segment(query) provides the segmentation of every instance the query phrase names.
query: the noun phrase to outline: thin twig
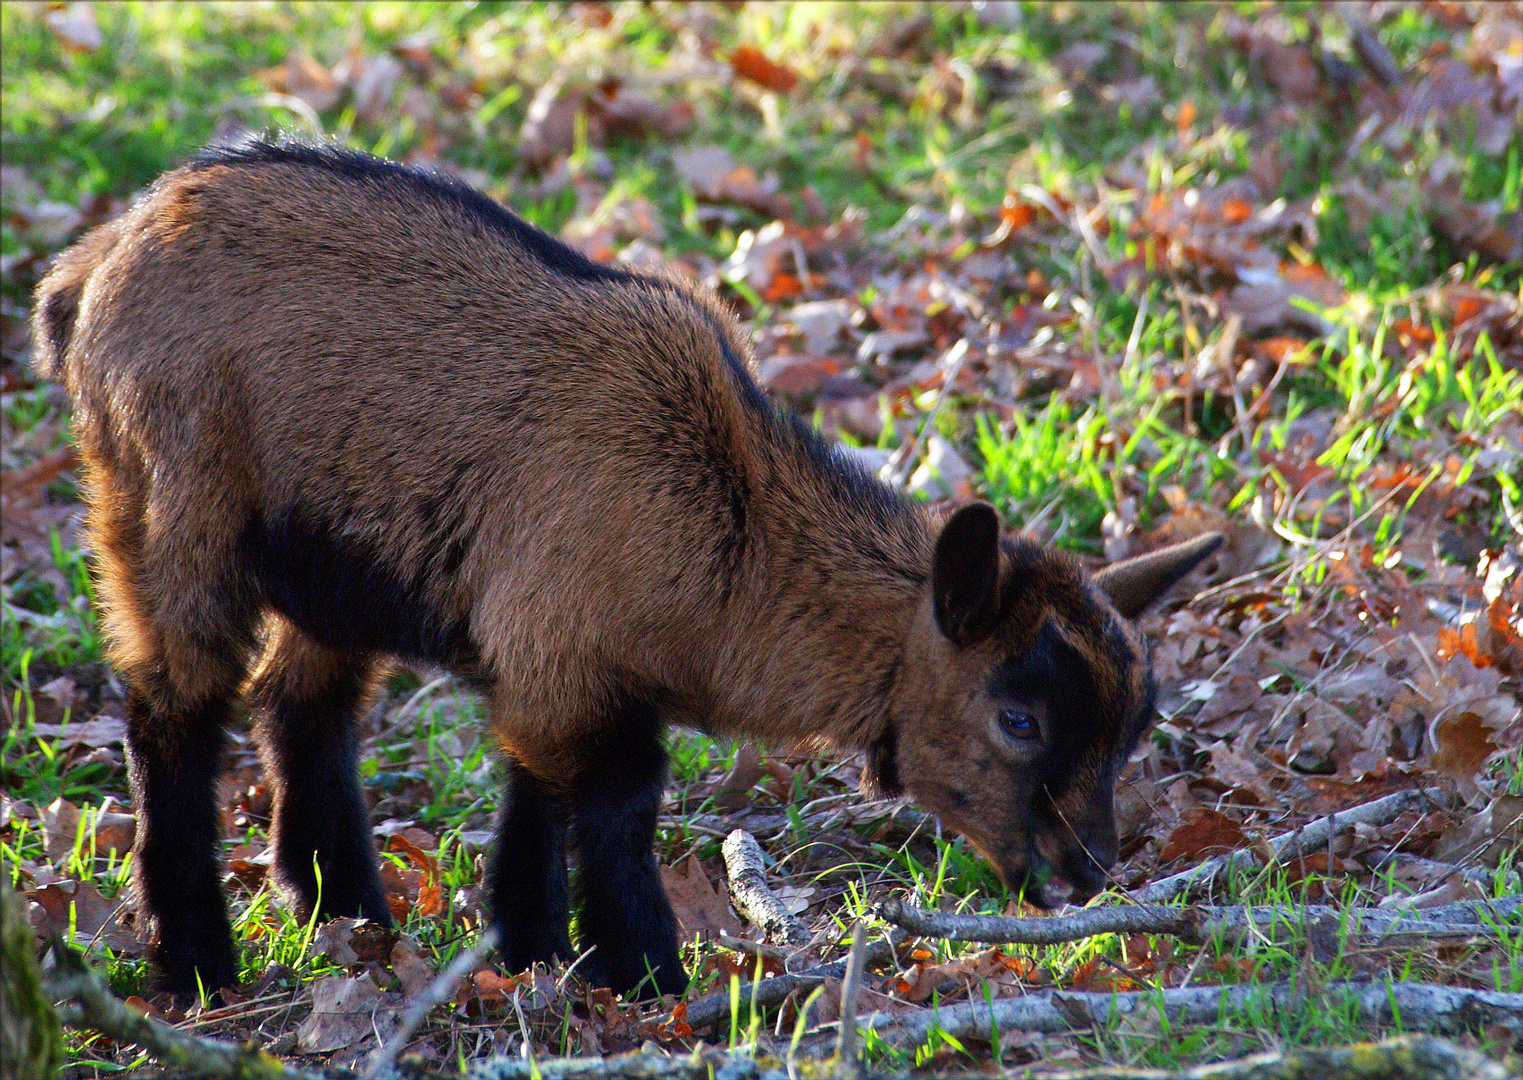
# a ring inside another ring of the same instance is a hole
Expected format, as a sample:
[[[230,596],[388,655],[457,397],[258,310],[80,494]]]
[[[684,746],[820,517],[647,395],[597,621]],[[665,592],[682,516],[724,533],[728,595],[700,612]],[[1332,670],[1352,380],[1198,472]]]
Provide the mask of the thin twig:
[[[846,972],[847,961],[843,959],[820,965],[800,972],[775,976],[754,984],[743,984],[739,990],[746,1000],[755,1002],[760,1009],[780,1006],[793,991],[819,985],[828,979],[842,979]],[[694,1000],[686,1004],[685,1020],[695,1031],[704,1029],[729,1015],[731,996],[729,988]],[[904,939],[896,930],[890,938],[875,940],[866,945],[863,955],[863,971],[893,961],[895,943]]]
[[[858,1030],[857,1015],[864,963],[865,930],[858,920],[853,927],[851,951],[848,958],[842,987],[840,1009],[840,1022],[835,1057],[838,1067],[849,1076],[860,1075],[860,1064],[858,1060],[857,1039]]]
[[[1109,1066],[1041,1073],[1052,1080],[1304,1080],[1311,1077],[1383,1077],[1387,1080],[1507,1080],[1507,1069],[1476,1051],[1427,1035],[1403,1035],[1377,1042],[1326,1048],[1295,1047],[1262,1053],[1232,1061],[1176,1070],[1129,1066]],[[500,1057],[472,1064],[472,1076],[478,1080],[685,1080],[788,1080],[788,1074],[771,1062],[743,1053],[704,1047],[691,1054],[670,1055],[650,1048],[605,1058],[569,1058],[541,1061],[535,1066],[514,1058]],[[984,1071],[940,1073],[949,1080],[985,1080],[989,1074]],[[833,1068],[826,1064],[810,1074],[821,1080],[836,1080],[842,1076],[839,1064]]]
[[[893,470],[893,484],[902,488],[912,473],[916,459],[952,386],[959,374],[970,349],[967,338],[960,338],[942,358],[942,365],[948,369],[945,374],[936,399],[922,423],[916,438],[902,461]]]
[[[376,1053],[364,1075],[365,1080],[372,1080],[391,1068],[396,1057],[432,1009],[452,996],[457,984],[475,965],[497,945],[499,935],[496,926],[489,926],[482,932],[475,946],[460,953],[416,998],[403,1016],[400,1026]]]
[[[1436,789],[1403,791],[1317,819],[1300,828],[1270,839],[1266,844],[1277,860],[1293,859],[1322,846],[1329,837],[1355,824],[1382,825],[1424,801],[1438,798],[1442,793]],[[1253,850],[1236,850],[1208,860],[1186,871],[1164,878],[1130,894],[1131,899],[1142,904],[1162,903],[1176,897],[1212,887],[1233,868],[1254,864],[1256,856]]]

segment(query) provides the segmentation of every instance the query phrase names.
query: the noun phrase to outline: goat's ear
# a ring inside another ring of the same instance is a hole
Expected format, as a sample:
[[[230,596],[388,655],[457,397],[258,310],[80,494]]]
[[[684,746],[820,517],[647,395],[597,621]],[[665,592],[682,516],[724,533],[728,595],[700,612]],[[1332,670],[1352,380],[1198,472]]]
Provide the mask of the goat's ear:
[[[1211,532],[1174,545],[1111,565],[1098,572],[1093,580],[1109,597],[1119,612],[1127,618],[1134,618],[1171,586],[1181,579],[1223,544],[1225,538],[1221,533]]]
[[[999,611],[999,522],[995,510],[987,503],[979,502],[962,507],[953,514],[943,528],[935,547],[932,580],[935,619],[942,633],[956,645],[965,646],[977,642],[992,630]]]

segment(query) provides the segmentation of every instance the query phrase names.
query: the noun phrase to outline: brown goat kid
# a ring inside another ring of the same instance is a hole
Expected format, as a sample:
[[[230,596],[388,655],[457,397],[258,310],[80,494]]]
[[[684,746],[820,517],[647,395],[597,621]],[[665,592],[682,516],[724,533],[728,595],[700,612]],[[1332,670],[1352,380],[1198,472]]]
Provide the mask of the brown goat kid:
[[[274,793],[275,876],[305,914],[365,916],[389,924],[356,765],[356,719],[387,656],[446,666],[482,691],[509,768],[488,889],[508,966],[572,956],[567,911],[576,902],[587,976],[621,990],[682,991],[675,925],[652,852],[669,725],[865,752],[870,780],[885,792],[907,788],[992,860],[1008,884],[1041,902],[1033,876],[1049,866],[1092,893],[1116,857],[1113,779],[1152,717],[1153,689],[1146,645],[1127,620],[1216,547],[1212,536],[1087,577],[1073,558],[1001,536],[994,510],[976,503],[942,521],[840,458],[798,421],[774,412],[747,373],[745,339],[715,297],[677,281],[596,265],[458,182],[328,145],[248,140],[213,148],[160,180],[138,206],[65,252],[38,290],[34,331],[39,370],[71,392],[111,656],[130,688],[127,756],[139,826],[135,852],[139,904],[157,928],[157,958],[172,990],[235,985],[238,969],[220,885],[215,791],[225,727],[246,695]],[[567,880],[568,847],[579,865],[574,899]]]

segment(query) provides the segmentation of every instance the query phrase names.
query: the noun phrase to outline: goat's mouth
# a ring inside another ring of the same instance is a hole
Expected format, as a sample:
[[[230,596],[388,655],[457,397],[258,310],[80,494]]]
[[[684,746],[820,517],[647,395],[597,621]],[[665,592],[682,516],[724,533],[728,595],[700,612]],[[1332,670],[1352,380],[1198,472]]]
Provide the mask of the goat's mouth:
[[[1066,878],[1045,858],[1035,853],[1030,863],[1023,867],[1000,871],[1007,887],[1012,891],[1018,893],[1025,902],[1041,910],[1053,910],[1063,907],[1075,894],[1075,886]]]

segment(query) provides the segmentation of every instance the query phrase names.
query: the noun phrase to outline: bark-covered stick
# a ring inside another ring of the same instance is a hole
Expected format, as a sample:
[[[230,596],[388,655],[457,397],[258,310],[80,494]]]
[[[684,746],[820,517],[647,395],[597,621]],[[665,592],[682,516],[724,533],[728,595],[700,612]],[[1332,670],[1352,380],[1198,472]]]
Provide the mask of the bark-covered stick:
[[[1508,1080],[1508,1071],[1482,1054],[1427,1035],[1403,1035],[1379,1042],[1329,1048],[1296,1048],[1178,1070],[1167,1070],[1133,1066],[1112,1066],[1042,1074],[1050,1080],[1371,1080]],[[672,1056],[645,1050],[604,1058],[565,1058],[532,1063],[502,1056],[472,1065],[472,1080],[709,1080],[720,1075],[728,1080],[788,1080],[788,1073],[774,1064],[742,1054],[707,1048],[693,1054]],[[988,1072],[940,1073],[943,1080],[988,1080]],[[819,1080],[830,1080],[840,1074],[829,1068],[813,1073]]]
[[[992,1025],[1001,1030],[1053,1033],[1156,1015],[1160,1005],[1172,1025],[1219,1022],[1224,1010],[1238,1010],[1250,1006],[1282,1015],[1305,1007],[1308,989],[1284,983],[1269,984],[1187,988],[1121,993],[1048,991],[994,1001],[992,1008],[982,1000],[910,1013],[876,1014],[862,1022],[889,1044],[907,1048],[925,1042],[933,1027],[960,1040],[987,1038]],[[1365,1023],[1390,1024],[1396,1009],[1403,1026],[1448,1034],[1499,1023],[1518,1029],[1523,1026],[1523,994],[1412,983],[1363,983],[1341,982],[1313,990],[1317,1002],[1333,1006],[1352,996],[1358,1017]]]
[[[790,946],[801,947],[810,941],[811,935],[802,922],[793,915],[771,890],[766,881],[764,856],[759,844],[751,833],[741,829],[734,829],[722,845],[731,896],[738,910],[767,935]]]
[[[1332,836],[1354,824],[1377,825],[1386,824],[1407,810],[1425,801],[1438,799],[1442,793],[1437,789],[1403,791],[1320,818],[1298,829],[1276,836],[1268,841],[1268,846],[1278,860],[1294,858],[1325,845]],[[1231,867],[1255,865],[1257,856],[1250,850],[1236,850],[1208,860],[1186,871],[1167,877],[1129,894],[1137,903],[1160,903],[1215,884]]]
[[[136,1010],[117,999],[77,953],[61,944],[54,944],[54,966],[41,972],[42,989],[56,1001],[78,1002],[61,1010],[71,1026],[96,1030],[117,1041],[139,1044],[160,1064],[211,1080],[320,1080],[320,1074],[287,1066],[252,1044],[239,1045],[190,1035]]]
[[[946,940],[995,944],[1053,945],[1108,933],[1148,933],[1173,935],[1196,944],[1220,933],[1232,941],[1248,934],[1272,935],[1279,928],[1301,929],[1320,920],[1346,921],[1350,937],[1362,940],[1404,937],[1451,939],[1497,936],[1497,923],[1517,919],[1523,911],[1523,898],[1513,897],[1490,901],[1466,902],[1428,909],[1336,908],[1325,905],[1287,907],[1127,905],[1093,908],[1062,916],[1031,918],[956,915],[920,909],[892,899],[877,905],[879,916],[912,933]]]
[[[853,927],[851,948],[842,987],[838,1036],[835,1056],[837,1067],[849,1077],[861,1075],[862,1070],[858,1055],[858,1005],[864,967],[865,930],[859,920]]]

